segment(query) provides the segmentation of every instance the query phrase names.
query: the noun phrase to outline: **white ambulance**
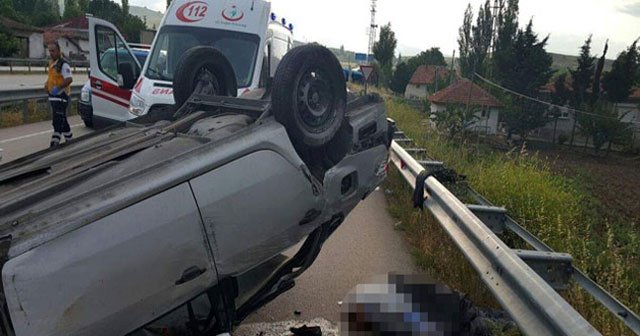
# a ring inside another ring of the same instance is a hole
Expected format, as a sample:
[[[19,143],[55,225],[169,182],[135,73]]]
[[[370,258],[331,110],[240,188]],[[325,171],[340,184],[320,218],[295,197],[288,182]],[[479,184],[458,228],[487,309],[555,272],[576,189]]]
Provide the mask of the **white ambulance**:
[[[90,17],[89,24],[91,47],[91,95],[93,110],[93,118],[121,121],[132,119],[174,104],[173,81],[175,68],[182,55],[188,50],[197,46],[210,46],[220,51],[230,62],[236,76],[239,97],[262,97],[283,55],[293,47],[293,25],[271,12],[271,3],[267,0],[173,0],[166,12],[152,45],[151,51],[144,65],[136,67],[130,60],[137,62],[134,52],[127,45],[115,26],[103,20]],[[120,49],[129,53],[129,57],[119,57],[115,72],[100,64],[103,54],[114,48],[119,49],[114,55],[121,55]]]

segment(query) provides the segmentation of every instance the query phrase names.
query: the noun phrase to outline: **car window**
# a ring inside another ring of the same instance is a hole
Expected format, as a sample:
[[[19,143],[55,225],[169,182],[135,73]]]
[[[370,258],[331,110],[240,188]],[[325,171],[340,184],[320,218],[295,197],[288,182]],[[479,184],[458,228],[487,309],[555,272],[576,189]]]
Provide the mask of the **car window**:
[[[224,54],[230,62],[236,75],[238,87],[246,87],[250,85],[253,78],[260,38],[256,35],[237,32],[205,28],[177,26],[165,26],[159,33],[151,54],[146,76],[152,79],[172,81],[177,64],[184,52],[196,46],[212,46]]]
[[[134,60],[125,46],[125,42],[113,30],[103,26],[96,26],[96,39],[99,64],[101,71],[115,81],[117,81],[118,69],[118,64],[126,63],[131,65],[136,76],[140,73],[140,69],[138,65]]]

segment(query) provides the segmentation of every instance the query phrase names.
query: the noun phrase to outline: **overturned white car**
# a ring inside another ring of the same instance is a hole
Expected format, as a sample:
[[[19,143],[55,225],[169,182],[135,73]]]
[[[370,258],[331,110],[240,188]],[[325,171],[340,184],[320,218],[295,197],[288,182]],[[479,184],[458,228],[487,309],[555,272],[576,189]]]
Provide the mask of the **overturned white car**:
[[[222,54],[211,47],[196,47],[186,52],[177,68],[173,86],[176,102],[183,103],[178,110],[170,108],[77,139],[57,148],[45,150],[0,167],[0,253],[2,264],[0,335],[122,335],[151,330],[158,325],[182,325],[191,335],[228,332],[248,314],[293,286],[293,279],[311,265],[327,238],[357,204],[383,181],[393,128],[385,116],[384,106],[377,96],[348,97],[339,63],[330,51],[318,45],[308,45],[291,50],[280,63],[270,88],[261,99],[250,100],[230,97],[237,95],[236,77],[230,64]],[[280,253],[301,241],[305,241],[293,258],[284,258]]]

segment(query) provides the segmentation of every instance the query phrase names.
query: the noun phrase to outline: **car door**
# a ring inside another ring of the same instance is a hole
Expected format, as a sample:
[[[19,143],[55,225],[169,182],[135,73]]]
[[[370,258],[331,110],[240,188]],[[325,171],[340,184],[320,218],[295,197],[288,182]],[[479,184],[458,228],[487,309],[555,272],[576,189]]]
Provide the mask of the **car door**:
[[[92,102],[94,116],[121,121],[128,120],[136,116],[129,114],[129,102],[132,88],[141,71],[141,67],[133,53],[120,33],[114,25],[104,20],[89,17],[90,67],[90,78],[92,94]]]

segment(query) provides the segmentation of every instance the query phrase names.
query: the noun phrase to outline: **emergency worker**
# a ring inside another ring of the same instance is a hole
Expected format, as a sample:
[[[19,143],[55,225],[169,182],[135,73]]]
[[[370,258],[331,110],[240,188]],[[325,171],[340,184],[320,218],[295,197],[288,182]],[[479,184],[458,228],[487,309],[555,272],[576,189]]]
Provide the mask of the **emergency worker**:
[[[68,141],[72,138],[72,133],[67,118],[67,109],[69,101],[70,91],[70,85],[72,82],[72,73],[68,61],[63,58],[58,42],[52,42],[48,44],[48,51],[51,58],[48,69],[48,77],[44,87],[48,94],[48,99],[51,106],[52,114],[52,123],[54,130],[51,139],[50,146],[53,147],[60,143],[62,136]]]

